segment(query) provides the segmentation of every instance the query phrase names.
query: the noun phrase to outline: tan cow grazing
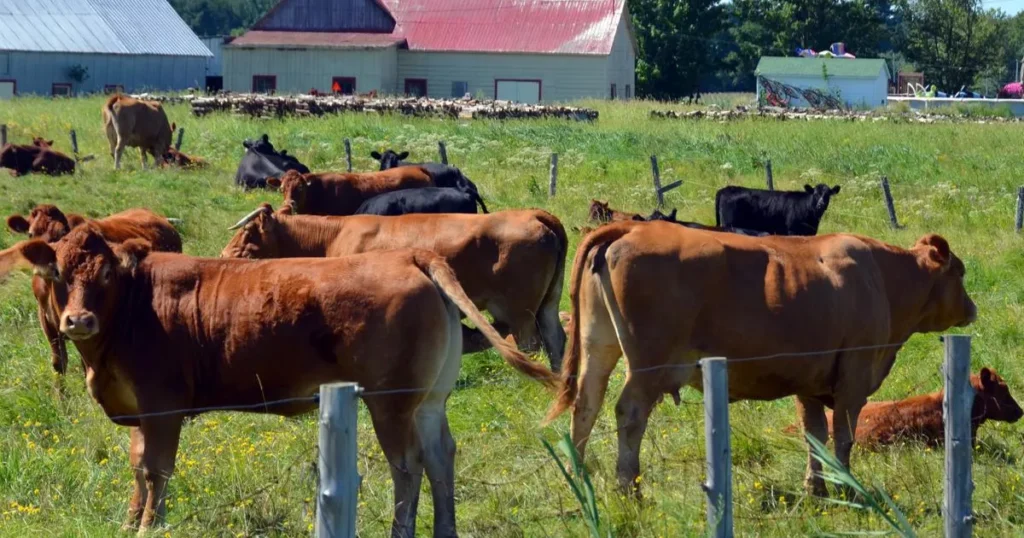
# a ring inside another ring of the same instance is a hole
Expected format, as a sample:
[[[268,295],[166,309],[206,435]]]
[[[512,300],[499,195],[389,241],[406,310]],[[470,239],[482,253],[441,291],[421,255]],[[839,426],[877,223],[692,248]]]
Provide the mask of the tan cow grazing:
[[[804,428],[824,443],[827,437],[825,406],[836,409],[834,432],[837,459],[848,466],[859,411],[889,373],[899,348],[912,334],[965,326],[976,320],[976,307],[963,287],[964,265],[941,236],[925,235],[909,251],[866,237],[844,234],[809,237],[755,237],[693,229],[662,221],[609,223],[586,236],[578,248],[570,279],[571,321],[561,391],[549,419],[572,407],[572,439],[582,454],[600,409],[611,372],[623,354],[628,362],[627,378],[616,409],[619,450],[617,469],[620,486],[638,491],[640,445],[652,408],[659,399],[685,385],[703,389],[696,364],[700,357],[719,356],[731,358],[728,375],[730,400],[771,400],[796,395]],[[818,462],[808,455],[807,485],[814,494],[828,495]]]
[[[27,234],[32,238],[51,243],[58,241],[76,227],[90,221],[109,242],[123,242],[129,239],[144,239],[151,243],[157,251],[182,252],[182,238],[168,220],[146,209],[130,209],[102,219],[93,220],[76,214],[65,214],[55,206],[47,204],[35,206],[27,218],[20,215],[10,215],[7,220],[7,225],[13,232]],[[63,375],[66,371],[68,362],[65,341],[59,330],[59,322],[53,310],[49,308],[48,288],[42,278],[37,275],[32,279],[32,288],[38,304],[38,315],[41,327],[50,345],[52,366],[57,373]]]
[[[863,407],[857,420],[856,439],[857,444],[872,449],[901,442],[921,442],[934,447],[944,445],[944,428],[943,407],[944,389],[929,394],[914,396],[902,400],[870,402]],[[977,439],[977,431],[983,423],[989,420],[1015,423],[1024,415],[1024,411],[1010,393],[1008,386],[995,370],[986,367],[970,377],[970,382],[974,391],[971,415],[972,440]],[[787,433],[793,433],[799,430],[798,425],[793,425],[783,430]],[[833,413],[825,412],[830,430],[833,422]]]
[[[494,324],[503,335],[511,334],[526,349],[535,349],[538,336],[554,370],[560,369],[566,336],[559,323],[558,310],[564,278],[564,267],[568,244],[564,228],[555,216],[540,210],[505,211],[488,214],[415,214],[387,217],[371,215],[328,217],[275,213],[269,204],[263,204],[232,227],[239,229],[221,253],[222,257],[268,258],[291,257],[331,257],[398,248],[423,248],[439,253],[452,266],[468,295],[481,310],[488,310],[494,318]],[[490,346],[476,332],[467,328],[464,337],[464,354],[479,351]]]
[[[284,205],[291,208],[294,213],[316,215],[353,215],[362,203],[379,194],[399,190],[435,186],[429,174],[420,166],[404,166],[383,171],[363,173],[321,173],[303,174],[291,169],[280,178],[267,178],[267,185],[276,189],[280,189],[284,196]]]
[[[431,485],[434,509],[434,536],[455,536],[454,477],[455,444],[446,419],[446,402],[458,376],[461,357],[460,311],[472,321],[508,363],[530,377],[554,386],[556,376],[506,343],[468,299],[453,272],[440,256],[428,251],[407,249],[330,259],[241,260],[196,258],[179,254],[151,252],[144,240],[109,245],[92,225],[79,226],[54,246],[37,239],[20,243],[0,255],[0,274],[26,260],[45,280],[62,330],[82,355],[88,391],[115,424],[132,427],[130,461],[136,476],[126,524],[144,534],[164,515],[167,481],[173,472],[183,419],[200,413],[199,408],[224,407],[290,416],[316,409],[313,396],[324,382],[353,381],[365,388],[364,400],[393,476],[395,504],[392,536],[414,536],[417,501],[424,469]]]
[[[111,155],[115,162],[115,169],[120,169],[123,151],[126,146],[139,148],[143,167],[147,167],[147,154],[152,155],[156,166],[161,165],[171,143],[173,132],[176,126],[170,123],[160,103],[139,100],[119,94],[109,96],[102,109],[104,129],[109,143]]]

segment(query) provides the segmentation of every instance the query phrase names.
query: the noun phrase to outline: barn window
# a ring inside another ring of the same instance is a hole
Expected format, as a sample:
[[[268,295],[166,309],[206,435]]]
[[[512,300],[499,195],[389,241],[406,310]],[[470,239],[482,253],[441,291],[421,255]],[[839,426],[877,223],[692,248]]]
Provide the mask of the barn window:
[[[625,99],[628,99],[626,100],[632,99],[631,85],[626,84],[628,85],[625,85]]]
[[[57,97],[70,97],[72,94],[72,85],[68,83],[52,83],[52,96]]]
[[[349,95],[354,95],[356,92],[356,78],[352,77],[334,77],[332,80],[332,92],[336,94]]]
[[[407,78],[405,81],[405,93],[407,96],[418,97],[427,97],[427,79],[419,79]]]
[[[452,81],[452,91],[451,96],[458,98],[464,97],[468,92],[469,94],[468,82],[464,81]]]
[[[104,86],[104,93],[106,94],[123,93],[124,91],[123,85],[117,84],[108,84]]]
[[[273,94],[276,90],[276,76],[270,75],[254,75],[252,78],[252,93],[260,93]]]
[[[616,84],[612,83],[610,89],[610,99],[615,100],[617,97],[617,88]]]

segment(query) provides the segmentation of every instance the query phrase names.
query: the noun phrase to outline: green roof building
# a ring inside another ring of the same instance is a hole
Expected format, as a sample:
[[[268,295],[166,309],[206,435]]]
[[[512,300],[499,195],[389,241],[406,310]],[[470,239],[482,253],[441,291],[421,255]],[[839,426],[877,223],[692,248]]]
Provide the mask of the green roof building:
[[[818,58],[793,57],[762,57],[756,69],[758,102],[764,105],[821,108],[835,108],[837,104],[846,107],[875,108],[887,105],[889,72],[886,62],[881,59]]]

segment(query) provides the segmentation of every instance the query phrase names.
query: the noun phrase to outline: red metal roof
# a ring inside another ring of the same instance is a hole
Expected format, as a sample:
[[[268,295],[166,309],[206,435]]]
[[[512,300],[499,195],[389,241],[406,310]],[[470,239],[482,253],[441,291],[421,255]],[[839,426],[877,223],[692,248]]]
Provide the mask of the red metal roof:
[[[272,46],[285,48],[292,47],[333,48],[386,48],[401,43],[404,39],[396,34],[376,33],[271,31],[261,31],[256,30],[248,32],[232,41],[230,46]]]
[[[485,52],[610,55],[618,24],[625,8],[625,0],[376,0],[386,8],[397,23],[392,33],[339,33],[292,31],[251,31],[231,44],[241,46],[320,46],[337,47],[388,46],[404,39],[409,50],[422,51]],[[278,7],[293,0],[282,0]],[[313,0],[327,3],[333,0]],[[299,0],[308,3],[312,0]]]

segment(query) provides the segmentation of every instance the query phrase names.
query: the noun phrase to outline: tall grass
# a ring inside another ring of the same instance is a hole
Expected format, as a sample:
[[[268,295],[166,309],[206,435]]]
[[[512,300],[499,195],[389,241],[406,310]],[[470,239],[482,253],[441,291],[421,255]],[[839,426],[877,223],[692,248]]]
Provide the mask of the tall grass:
[[[216,256],[231,235],[225,229],[264,200],[279,205],[278,193],[240,191],[232,185],[243,139],[267,132],[276,145],[294,152],[312,169],[344,169],[343,138],[352,139],[355,169],[374,169],[368,152],[388,147],[411,151],[414,159],[433,159],[438,138],[446,140],[450,159],[476,183],[493,210],[538,206],[554,212],[568,228],[585,224],[589,198],[600,198],[623,210],[649,212],[655,205],[648,156],[658,154],[663,184],[682,179],[683,186],[666,194],[666,206],[678,208],[680,218],[713,223],[713,193],[725,184],[764,186],[763,160],[772,158],[776,188],[792,189],[819,182],[843,185],[822,223],[822,233],[852,231],[908,247],[924,233],[941,232],[967,264],[966,284],[979,306],[979,320],[972,326],[974,369],[992,365],[1017,389],[1023,380],[1024,242],[1012,229],[1024,134],[1017,125],[942,125],[744,121],[724,123],[649,120],[648,112],[661,104],[589,102],[602,116],[592,124],[551,121],[451,121],[358,115],[267,121],[220,115],[193,119],[185,106],[168,106],[171,120],[187,128],[183,150],[209,159],[212,168],[200,172],[140,170],[136,152],[126,154],[124,171],[114,172],[100,125],[100,100],[25,99],[0,102],[0,123],[8,123],[13,142],[45,135],[66,151],[68,129],[76,128],[83,153],[99,156],[74,177],[0,177],[0,215],[22,212],[43,201],[96,217],[138,205],[181,219],[187,254]],[[86,392],[74,350],[61,398],[49,365],[49,350],[37,323],[29,275],[17,274],[0,283],[0,536],[110,536],[116,534],[130,494],[126,431],[109,423]],[[458,524],[463,535],[480,537],[589,536],[574,496],[536,438],[550,433],[539,426],[552,395],[511,373],[496,355],[485,353],[464,357],[460,382],[447,407],[457,447],[456,492]],[[168,533],[173,536],[298,536],[309,532],[314,508],[316,417],[290,419],[238,413],[203,415],[185,427],[170,492]],[[619,497],[615,475],[617,448],[614,405],[624,378],[621,365],[613,375],[608,397],[590,443],[586,463],[605,529],[620,537],[696,536],[704,533],[703,432],[699,394],[684,390],[682,406],[660,405],[653,414],[641,452],[643,503]],[[800,485],[807,458],[805,441],[779,432],[796,418],[791,400],[733,403],[732,421],[736,531],[743,536],[778,537],[891,529],[878,514],[806,498]],[[941,535],[942,452],[908,445],[875,454],[855,449],[851,471],[886,489],[919,536]],[[978,536],[1019,536],[1022,532],[1021,436],[1016,426],[998,424],[982,427],[974,470]],[[359,416],[360,470],[363,478],[357,526],[361,536],[385,536],[391,523],[392,497],[389,466],[378,447],[367,414]],[[940,388],[941,349],[934,336],[922,335],[910,340],[875,397],[893,399]],[[903,230],[890,230],[877,179],[884,173],[890,180]],[[555,199],[546,197],[549,153],[560,153],[559,188]],[[418,532],[429,536],[433,512],[429,495],[420,500]],[[21,238],[2,231],[0,249]],[[551,426],[564,432],[567,417]]]

